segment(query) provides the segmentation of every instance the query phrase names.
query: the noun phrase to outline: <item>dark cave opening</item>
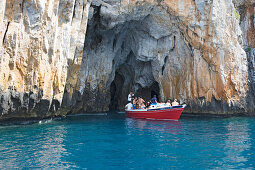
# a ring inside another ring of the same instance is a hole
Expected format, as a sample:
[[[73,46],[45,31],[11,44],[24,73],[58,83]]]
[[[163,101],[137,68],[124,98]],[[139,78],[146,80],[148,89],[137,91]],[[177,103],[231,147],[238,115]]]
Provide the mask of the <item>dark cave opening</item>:
[[[86,66],[91,69],[90,73],[98,74],[93,67],[96,66],[100,69],[105,70],[110,77],[107,81],[104,80],[106,85],[105,87],[107,100],[105,109],[112,111],[124,110],[125,105],[128,103],[127,98],[130,91],[134,93],[136,97],[142,97],[145,101],[149,101],[155,94],[160,102],[161,99],[159,83],[155,79],[156,73],[161,73],[164,77],[168,74],[167,70],[169,57],[168,53],[174,50],[176,38],[168,29],[162,28],[155,19],[152,14],[149,13],[143,17],[136,18],[136,16],[130,15],[131,19],[115,22],[115,19],[110,17],[105,13],[108,9],[95,3],[92,7],[93,14],[88,21],[87,31],[85,45],[86,52],[84,57],[88,61]],[[163,56],[158,60],[158,55]],[[155,15],[159,12],[155,9]],[[164,18],[168,24],[168,18]],[[102,93],[105,94],[104,89]],[[102,62],[96,62],[100,60]],[[154,30],[159,30],[158,32]]]
[[[155,94],[158,100],[159,103],[160,99],[160,90],[158,82],[154,81],[154,83],[149,87],[144,88],[140,88],[136,91],[135,96],[138,97],[142,97],[147,103]]]
[[[155,94],[159,102],[160,100],[161,102],[160,93],[160,88],[159,84],[154,78],[152,75],[151,68],[151,64],[148,62],[140,62],[142,61],[137,62],[137,61],[132,65],[133,62],[132,57],[129,56],[127,60],[121,65],[116,69],[115,74],[114,80],[112,82],[110,86],[110,94],[111,98],[109,106],[109,110],[111,111],[115,111],[124,110],[125,105],[128,103],[127,98],[130,91],[134,93],[135,97],[142,97],[147,103]],[[135,66],[136,70],[132,67]]]
[[[123,98],[122,93],[123,86],[124,82],[124,79],[122,75],[121,75],[117,72],[116,72],[114,80],[111,84],[110,86],[111,102],[110,100],[109,110],[113,111],[114,110],[120,110],[121,104],[121,99]]]
[[[155,97],[154,96],[155,94],[158,99],[158,94],[153,90],[151,92],[151,98]]]
[[[159,102],[160,98],[160,90],[158,82],[155,81],[150,88],[151,90],[151,98],[154,97],[155,94]]]
[[[115,73],[115,77],[110,86],[110,94],[111,98],[109,108],[110,111],[115,111],[124,110],[124,108],[128,101],[127,102],[127,97],[130,91],[132,91],[135,95],[135,97],[142,97],[147,103],[155,94],[159,103],[161,100],[160,95],[160,91],[159,82],[155,81],[148,87],[142,87],[141,85],[137,84],[133,84],[133,78],[135,77],[129,77],[132,75],[123,75],[122,73],[123,69],[117,69]]]

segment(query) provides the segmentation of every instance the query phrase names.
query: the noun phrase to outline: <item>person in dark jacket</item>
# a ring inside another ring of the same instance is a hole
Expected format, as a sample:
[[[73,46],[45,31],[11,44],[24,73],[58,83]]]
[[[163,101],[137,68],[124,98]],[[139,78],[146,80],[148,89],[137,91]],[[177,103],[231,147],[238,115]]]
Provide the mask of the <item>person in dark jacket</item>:
[[[157,99],[155,94],[154,96],[151,100],[152,104],[157,104]]]

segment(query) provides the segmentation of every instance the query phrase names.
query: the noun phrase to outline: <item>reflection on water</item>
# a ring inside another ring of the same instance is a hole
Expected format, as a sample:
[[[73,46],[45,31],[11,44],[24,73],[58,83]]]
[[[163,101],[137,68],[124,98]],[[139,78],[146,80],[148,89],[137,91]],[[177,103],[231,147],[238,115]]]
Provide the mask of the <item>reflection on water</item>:
[[[43,135],[42,139],[39,145],[35,143],[33,144],[36,145],[37,145],[39,149],[35,152],[34,153],[34,157],[38,158],[39,159],[35,160],[37,165],[40,167],[45,167],[43,166],[54,164],[59,166],[59,168],[66,168],[61,161],[61,157],[63,157],[66,153],[67,155],[66,150],[64,147],[63,141],[65,137],[66,131],[64,126],[62,125],[63,126],[58,126],[54,131],[51,129],[47,129],[47,131],[42,133],[41,135]]]
[[[65,126],[53,126],[49,128],[45,128],[45,125],[28,125],[31,127],[21,127],[21,130],[17,127],[5,128],[7,131],[1,134],[0,145],[0,154],[1,152],[0,160],[5,162],[4,164],[0,164],[0,169],[5,168],[16,168],[27,167],[34,168],[45,167],[49,167],[52,165],[56,166],[60,168],[68,168],[70,164],[69,163],[65,164],[60,159],[67,154],[65,147],[63,143],[65,137],[66,131]],[[8,130],[13,132],[16,128],[17,132],[11,135],[8,134]]]
[[[161,120],[163,121],[154,120],[140,119],[126,118],[126,126],[128,130],[137,129],[142,130],[146,130],[154,133],[161,132],[165,132],[173,134],[178,134],[181,130],[181,123],[178,121],[174,121],[168,120],[170,121]]]
[[[250,131],[247,120],[242,120],[241,122],[237,120],[228,123],[226,126],[227,131],[225,135],[226,136],[225,141],[224,152],[227,156],[223,159],[221,164],[223,164],[225,168],[235,168],[236,166],[241,167],[246,162],[248,162],[248,158],[246,156],[243,152],[250,149],[251,145],[251,140],[249,132]]]

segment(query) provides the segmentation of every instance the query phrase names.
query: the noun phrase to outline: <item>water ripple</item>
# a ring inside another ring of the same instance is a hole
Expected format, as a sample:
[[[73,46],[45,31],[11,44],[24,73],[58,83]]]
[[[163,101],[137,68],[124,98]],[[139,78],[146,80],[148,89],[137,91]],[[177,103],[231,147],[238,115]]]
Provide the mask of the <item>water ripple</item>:
[[[197,117],[193,118],[183,118],[179,121],[160,121],[136,119],[125,118],[125,115],[121,114],[113,115],[109,114],[103,116],[85,115],[77,116],[73,116],[60,120],[49,120],[43,121],[33,124],[5,126],[0,126],[0,169],[16,169],[29,168],[61,169],[254,169],[255,165],[254,160],[255,140],[255,118],[215,118],[201,119]]]

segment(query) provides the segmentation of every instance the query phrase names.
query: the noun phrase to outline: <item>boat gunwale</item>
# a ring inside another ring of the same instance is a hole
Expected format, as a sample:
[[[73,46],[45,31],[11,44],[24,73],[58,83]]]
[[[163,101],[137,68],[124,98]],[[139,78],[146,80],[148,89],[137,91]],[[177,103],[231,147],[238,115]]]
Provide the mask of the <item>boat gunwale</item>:
[[[187,106],[185,105],[179,105],[177,106],[163,107],[162,108],[148,109],[138,109],[126,110],[126,112],[141,112],[156,111],[163,111],[170,110],[179,109],[183,109]]]

